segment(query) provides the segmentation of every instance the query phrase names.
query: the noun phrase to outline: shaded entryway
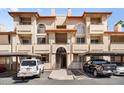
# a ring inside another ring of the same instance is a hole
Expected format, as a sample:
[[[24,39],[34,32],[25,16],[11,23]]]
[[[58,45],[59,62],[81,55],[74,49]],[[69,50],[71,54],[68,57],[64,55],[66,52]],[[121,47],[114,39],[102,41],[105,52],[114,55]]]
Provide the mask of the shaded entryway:
[[[60,69],[61,68],[67,68],[67,54],[65,48],[61,47],[57,49],[56,54],[56,68]]]

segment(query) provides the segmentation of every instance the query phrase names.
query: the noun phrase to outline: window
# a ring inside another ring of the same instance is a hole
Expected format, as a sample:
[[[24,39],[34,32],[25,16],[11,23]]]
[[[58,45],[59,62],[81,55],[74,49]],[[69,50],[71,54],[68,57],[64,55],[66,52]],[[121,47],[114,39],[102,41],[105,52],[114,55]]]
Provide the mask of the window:
[[[121,62],[121,56],[111,56],[111,62]]]
[[[39,24],[37,29],[37,33],[44,33],[46,28],[44,24]]]
[[[66,29],[66,25],[57,25],[56,28],[59,29]]]
[[[84,24],[80,23],[82,24],[77,24],[75,28],[77,29],[77,33],[84,33]]]
[[[46,38],[44,37],[37,37],[37,44],[45,44],[46,42]]]
[[[99,59],[103,59],[103,56],[91,56],[90,59],[92,60]]]
[[[29,17],[21,17],[20,20],[20,24],[23,25],[31,25],[31,18]]]
[[[63,44],[67,43],[67,33],[56,33],[55,36],[55,40],[57,44]]]
[[[77,44],[81,44],[85,43],[85,38],[81,37],[77,37]]]
[[[30,44],[30,40],[24,39],[22,40],[22,44]]]
[[[41,61],[44,63],[48,63],[49,61],[49,55],[47,54],[42,54],[41,57]]]
[[[91,44],[98,44],[99,42],[99,40],[97,39],[92,39],[91,42]]]
[[[21,64],[21,66],[36,66],[36,61],[23,61]]]
[[[91,18],[91,24],[101,24],[102,22],[101,18]]]

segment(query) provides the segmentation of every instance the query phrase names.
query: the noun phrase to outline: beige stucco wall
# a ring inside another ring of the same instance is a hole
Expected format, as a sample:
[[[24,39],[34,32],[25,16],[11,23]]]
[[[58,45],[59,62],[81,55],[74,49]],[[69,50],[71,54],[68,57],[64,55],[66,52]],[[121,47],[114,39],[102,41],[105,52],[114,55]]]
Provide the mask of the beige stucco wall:
[[[67,19],[66,23],[67,27],[67,29],[75,29],[75,26],[79,24],[83,23],[83,18],[82,20],[80,19]]]
[[[8,35],[0,35],[0,45],[3,45],[1,44],[5,45],[9,44],[8,37]]]
[[[38,20],[38,24],[36,25],[40,24],[44,24],[47,30],[48,29],[55,29],[55,20],[57,19],[52,19],[46,18],[48,19],[42,19]]]
[[[49,63],[46,63],[46,69],[48,69],[55,68],[56,62],[56,51],[59,47],[63,47],[66,49],[67,53],[67,65],[71,64],[71,62],[75,59],[73,55],[74,53],[76,54],[80,54],[90,50],[108,51],[109,51],[109,47],[111,51],[121,49],[119,50],[124,50],[124,45],[120,44],[115,44],[117,45],[110,44],[110,37],[107,35],[103,35],[103,44],[94,44],[94,45],[90,43],[91,35],[92,34],[96,36],[100,34],[100,35],[102,38],[101,34],[103,34],[103,32],[107,31],[107,16],[102,15],[102,24],[100,25],[92,25],[92,27],[91,28],[90,16],[86,16],[84,20],[82,19],[70,19],[66,20],[66,16],[57,16],[56,19],[50,19],[44,18],[46,19],[41,19],[37,21],[36,17],[32,16],[31,21],[32,19],[32,25],[23,27],[23,26],[19,28],[18,26],[19,24],[19,17],[14,17],[14,24],[15,28],[17,27],[16,31],[20,29],[22,30],[22,33],[17,33],[17,35],[13,35],[12,38],[12,51],[15,52],[25,52],[43,54],[48,53],[49,55]],[[49,39],[48,42],[50,44],[37,45],[37,36],[38,36],[37,32],[37,28],[38,24],[45,24],[47,30],[48,29],[56,29],[56,25],[67,25],[67,29],[74,29],[77,24],[81,24],[79,23],[84,23],[85,25],[85,29],[86,35],[82,35],[82,36],[86,36],[86,43],[84,44],[76,44],[76,33],[70,32],[71,33],[67,33],[67,43],[69,44],[55,44],[55,33],[51,32],[52,33],[43,33],[39,35],[47,35]],[[32,38],[32,45],[20,45],[20,35],[24,35],[29,33]],[[8,44],[8,37],[6,36],[0,36],[0,43],[3,44]],[[23,32],[28,29],[31,29],[31,31],[30,33],[26,31],[27,32]],[[110,57],[103,57],[106,59],[110,60]],[[89,57],[85,58],[88,60],[91,58]],[[89,31],[92,30],[93,30],[93,32]],[[3,47],[5,48],[5,46],[0,46]],[[113,38],[116,39],[118,38]],[[84,21],[85,19],[85,23]]]
[[[56,16],[56,19],[55,24],[57,25],[61,25],[65,24],[66,18],[66,16]]]

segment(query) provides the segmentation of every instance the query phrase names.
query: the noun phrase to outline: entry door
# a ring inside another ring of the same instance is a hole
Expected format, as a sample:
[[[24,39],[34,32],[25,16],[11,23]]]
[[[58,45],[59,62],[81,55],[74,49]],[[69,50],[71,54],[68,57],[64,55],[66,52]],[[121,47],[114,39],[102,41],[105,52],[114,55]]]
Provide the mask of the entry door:
[[[66,54],[65,54],[61,56],[61,68],[66,68],[66,63],[67,65],[66,58]]]

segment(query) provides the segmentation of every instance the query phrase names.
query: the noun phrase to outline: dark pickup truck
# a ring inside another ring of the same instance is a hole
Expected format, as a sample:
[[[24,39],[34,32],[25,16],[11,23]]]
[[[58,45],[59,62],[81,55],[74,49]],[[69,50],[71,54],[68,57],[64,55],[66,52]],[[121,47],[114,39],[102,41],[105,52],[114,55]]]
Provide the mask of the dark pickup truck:
[[[86,62],[83,64],[83,68],[84,72],[92,73],[94,77],[98,77],[96,76],[101,75],[110,76],[114,73],[112,72],[116,70],[116,64],[112,64],[109,62],[105,60],[101,59],[93,59],[95,60],[90,60]]]

